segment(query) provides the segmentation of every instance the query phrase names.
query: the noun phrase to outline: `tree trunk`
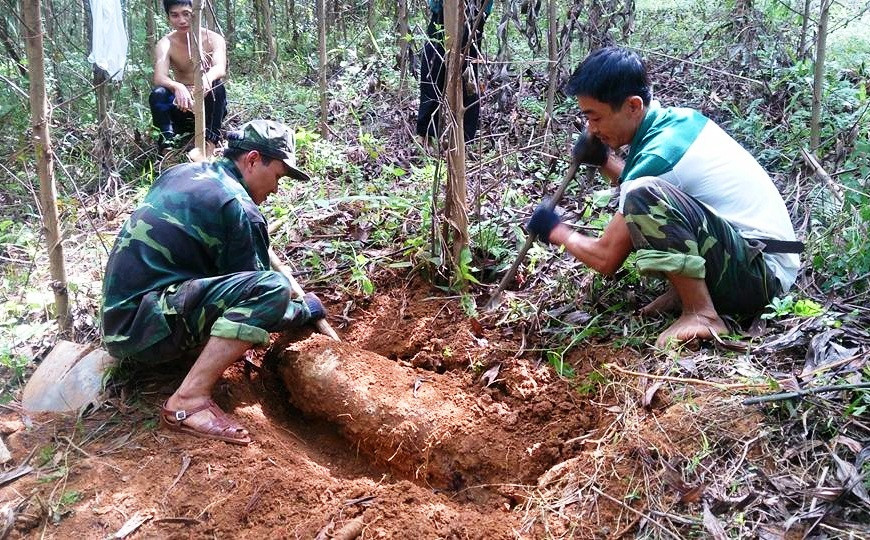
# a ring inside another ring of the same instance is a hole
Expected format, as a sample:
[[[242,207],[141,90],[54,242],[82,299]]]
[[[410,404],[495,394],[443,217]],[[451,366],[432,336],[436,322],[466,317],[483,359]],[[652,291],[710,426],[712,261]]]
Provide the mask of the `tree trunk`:
[[[318,35],[318,48],[319,58],[318,75],[320,98],[320,129],[321,135],[324,140],[328,139],[329,132],[327,123],[328,109],[326,71],[327,67],[326,34],[326,0],[316,0]]]
[[[557,49],[558,27],[557,9],[556,0],[548,0],[548,47],[549,69],[549,81],[546,102],[546,112],[543,121],[545,128],[550,126],[552,119],[554,103],[559,75],[559,54]]]
[[[204,7],[204,12],[206,20],[206,27],[212,30],[217,31],[218,27],[216,19],[215,14],[214,6],[211,0],[206,0]]]
[[[806,59],[808,34],[811,9],[811,0],[804,0],[804,6],[802,12],[802,23],[797,52],[797,58],[800,60]]]
[[[368,0],[366,22],[366,26],[370,43],[368,48],[370,52],[378,52],[378,47],[375,36],[376,11],[376,4],[375,0]]]
[[[2,23],[0,23],[0,41],[2,41],[3,47],[14,66],[19,72],[22,78],[27,78],[28,76],[27,70],[21,59],[21,55],[17,47],[16,42],[18,40],[13,40],[9,30],[7,18],[3,17]]]
[[[104,186],[109,183],[114,169],[114,161],[111,130],[109,124],[108,110],[110,98],[110,91],[109,80],[106,71],[94,65],[93,70],[93,81],[97,107],[97,140],[94,155],[100,166],[100,178]]]
[[[261,17],[263,25],[263,36],[267,49],[266,61],[270,67],[274,64],[277,58],[277,48],[272,25],[272,12],[270,0],[260,0]]]
[[[229,49],[234,42],[235,36],[235,23],[234,10],[235,8],[233,0],[224,0],[224,6],[226,14],[226,20],[225,39]],[[230,65],[228,62],[228,70]]]
[[[49,263],[59,327],[62,334],[67,334],[71,326],[67,281],[65,269],[62,240],[56,203],[56,188],[53,167],[53,155],[51,145],[47,112],[48,106],[45,85],[43,34],[40,12],[41,0],[29,0],[22,3],[22,10],[30,83],[29,91],[34,149],[40,185],[39,203],[43,218]]]
[[[448,174],[444,210],[446,231],[444,237],[451,251],[451,274],[456,282],[463,252],[469,245],[467,207],[466,198],[467,193],[464,130],[463,80],[462,76],[463,62],[462,38],[465,24],[465,0],[445,0],[444,5],[446,73],[445,95],[447,99],[446,126],[448,136],[447,165]]]
[[[817,154],[820,143],[820,114],[822,94],[824,83],[824,70],[826,47],[826,42],[829,14],[831,4],[831,0],[822,0],[818,31],[814,72],[813,93],[810,132],[810,148],[812,152]]]
[[[503,114],[509,112],[513,106],[513,92],[510,83],[510,69],[511,59],[509,39],[509,31],[511,20],[517,18],[516,11],[516,0],[505,0],[502,16],[496,31],[498,46],[496,58],[497,72],[493,80],[496,86],[498,109]]]
[[[194,121],[195,147],[199,152],[201,156],[206,156],[205,129],[205,114],[203,84],[202,76],[203,72],[202,61],[202,44],[200,44],[202,15],[202,0],[193,0],[193,15],[192,26],[190,32],[192,36],[191,42],[194,68],[194,91],[193,95],[194,101]]]
[[[155,9],[154,0],[144,0],[146,8],[146,34],[145,38],[146,54],[146,58],[153,58],[156,41],[156,32]]]
[[[410,45],[409,40],[410,36],[409,31],[408,0],[397,0],[397,22],[398,32],[397,45],[398,51],[397,66],[400,73],[400,94],[407,74]]]
[[[298,37],[298,26],[296,18],[296,4],[295,0],[287,0],[287,10],[288,18],[290,22],[291,26],[291,43],[294,48],[297,45]]]

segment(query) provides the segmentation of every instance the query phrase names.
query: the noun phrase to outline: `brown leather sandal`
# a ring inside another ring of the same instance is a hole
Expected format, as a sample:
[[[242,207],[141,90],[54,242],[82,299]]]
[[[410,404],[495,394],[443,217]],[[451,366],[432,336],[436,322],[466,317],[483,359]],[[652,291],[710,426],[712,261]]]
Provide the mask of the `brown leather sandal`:
[[[167,409],[165,401],[161,408],[160,418],[163,424],[171,430],[203,438],[220,440],[231,444],[244,445],[250,444],[251,439],[244,428],[231,420],[225,412],[221,410],[213,400],[209,399],[202,404],[191,409],[174,411]],[[185,424],[186,420],[196,414],[207,410],[213,414],[214,418],[208,424],[194,428]]]

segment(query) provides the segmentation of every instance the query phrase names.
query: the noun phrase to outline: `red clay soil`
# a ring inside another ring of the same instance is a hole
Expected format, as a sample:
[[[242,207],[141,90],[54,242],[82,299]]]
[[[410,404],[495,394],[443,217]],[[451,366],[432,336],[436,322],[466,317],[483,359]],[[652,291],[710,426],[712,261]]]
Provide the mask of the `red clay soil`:
[[[595,504],[595,519],[580,529],[529,519],[529,503],[538,491],[539,477],[556,464],[540,485],[557,484],[564,475],[562,463],[591,465],[601,451],[588,436],[593,429],[606,430],[613,416],[605,406],[582,396],[535,358],[514,357],[519,345],[501,337],[496,329],[481,329],[464,315],[455,300],[439,298],[439,291],[419,282],[380,289],[374,299],[347,312],[348,326],[339,329],[347,345],[385,357],[356,375],[367,383],[367,392],[383,400],[400,392],[413,401],[413,381],[424,380],[417,392],[421,406],[417,420],[442,418],[447,410],[459,442],[436,449],[439,474],[422,473],[415,456],[389,459],[396,443],[372,426],[374,441],[339,421],[321,421],[291,405],[294,388],[286,388],[271,366],[282,362],[283,344],[253,358],[253,370],[239,362],[228,370],[214,392],[217,403],[247,426],[255,442],[245,448],[181,435],[156,426],[157,407],[179,382],[184,372],[140,374],[132,382],[115,388],[115,397],[80,419],[51,416],[27,417],[10,408],[0,416],[0,429],[17,465],[33,453],[34,472],[0,488],[0,537],[4,528],[3,509],[12,509],[17,517],[10,538],[107,538],[135,515],[149,517],[129,538],[339,538],[354,527],[360,538],[536,538],[554,536],[590,537],[625,527],[633,516],[602,500]],[[618,361],[613,350],[587,348],[575,366],[579,373],[598,363]],[[616,485],[622,485],[631,463],[619,460],[623,464],[608,470]],[[497,381],[486,387],[479,374],[500,363]],[[329,301],[333,313],[340,312],[347,299]],[[589,508],[568,505],[565,514],[587,512]],[[328,398],[310,392],[300,399],[313,401]],[[318,405],[303,409],[338,410]]]

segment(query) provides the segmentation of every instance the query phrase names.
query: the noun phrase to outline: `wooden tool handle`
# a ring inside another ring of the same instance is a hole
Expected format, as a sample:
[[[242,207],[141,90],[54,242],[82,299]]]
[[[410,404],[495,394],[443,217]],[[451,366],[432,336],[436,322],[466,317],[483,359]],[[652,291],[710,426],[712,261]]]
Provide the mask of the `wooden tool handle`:
[[[304,295],[304,291],[292,275],[290,268],[283,264],[280,259],[271,247],[269,249],[269,256],[271,265],[275,270],[280,272],[289,280],[294,296],[301,299]],[[315,325],[319,332],[337,341],[341,341],[338,335],[324,317],[316,321]]]
[[[490,310],[498,306],[501,300],[501,295],[514,278],[519,266],[523,261],[527,252],[531,247],[537,237],[535,233],[529,232],[525,242],[518,254],[516,259],[500,282],[497,288],[486,305],[485,309]],[[573,161],[569,167],[562,182],[553,196],[547,202],[547,207],[552,211],[561,199],[568,185],[575,178],[579,163]],[[588,167],[586,171],[591,171],[591,176],[593,176],[595,171],[592,167]]]

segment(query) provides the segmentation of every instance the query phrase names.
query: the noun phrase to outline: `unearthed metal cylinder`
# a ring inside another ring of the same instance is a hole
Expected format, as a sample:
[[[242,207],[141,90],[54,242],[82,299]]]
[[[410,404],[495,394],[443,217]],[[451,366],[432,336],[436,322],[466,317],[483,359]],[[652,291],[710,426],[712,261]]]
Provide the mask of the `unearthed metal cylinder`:
[[[338,425],[346,438],[356,447],[398,473],[439,488],[458,489],[469,485],[523,481],[532,478],[541,463],[535,463],[536,448],[525,449],[510,432],[516,430],[517,417],[504,406],[491,401],[487,404],[467,393],[459,375],[445,375],[416,371],[376,354],[358,350],[347,344],[336,342],[322,336],[313,336],[307,340],[294,344],[282,354],[278,369],[289,391],[291,404],[307,415],[323,419]],[[497,408],[501,414],[491,414]]]

